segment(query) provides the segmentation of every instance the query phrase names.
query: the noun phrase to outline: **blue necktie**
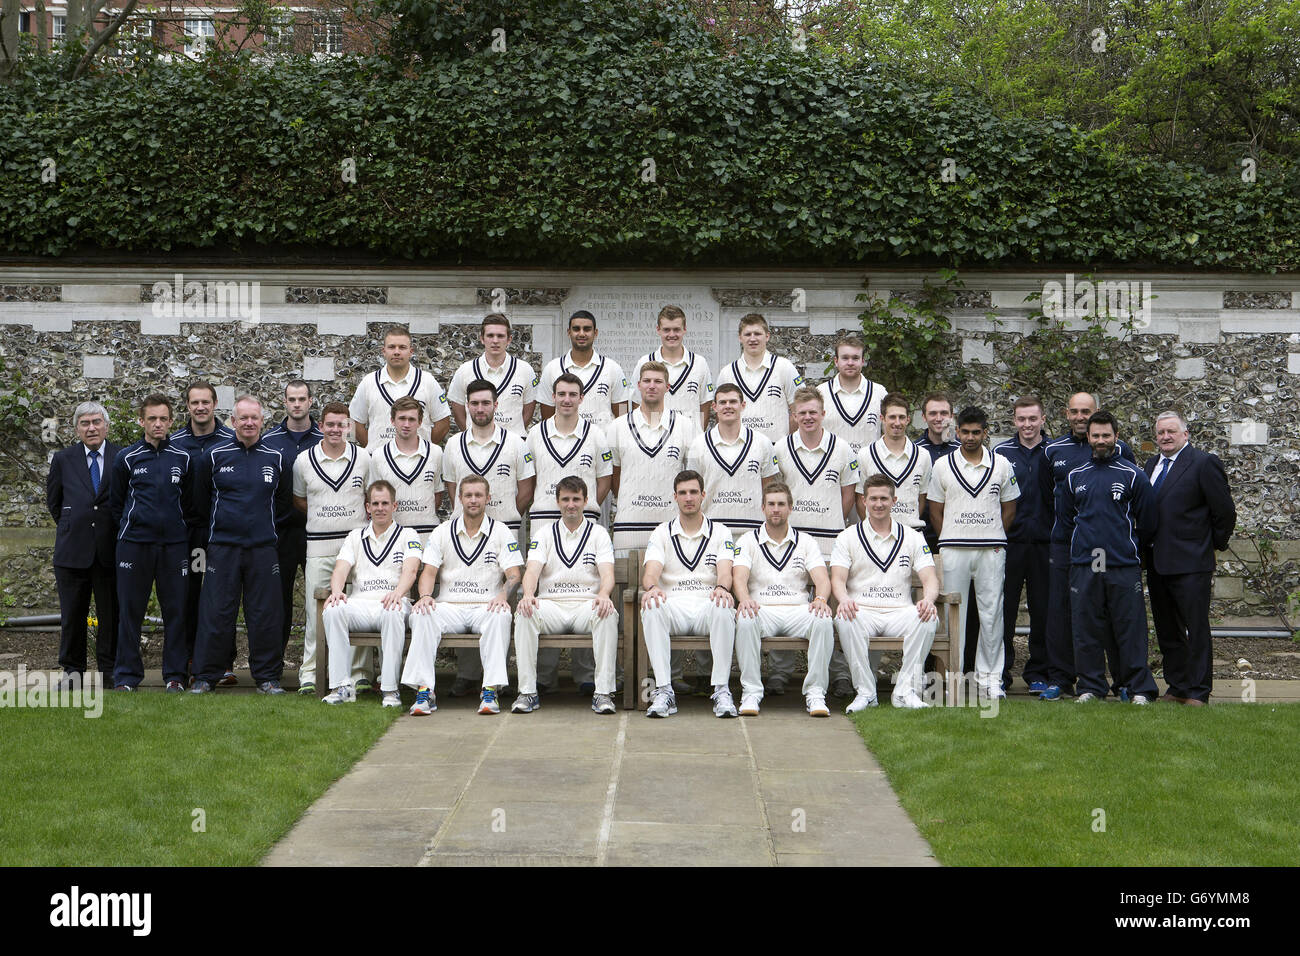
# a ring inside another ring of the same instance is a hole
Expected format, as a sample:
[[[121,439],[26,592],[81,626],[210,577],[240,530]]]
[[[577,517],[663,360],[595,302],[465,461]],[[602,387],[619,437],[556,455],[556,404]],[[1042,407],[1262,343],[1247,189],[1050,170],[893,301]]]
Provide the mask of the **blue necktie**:
[[[1153,492],[1157,492],[1166,475],[1171,461],[1169,458],[1163,458],[1160,471],[1152,485]]]
[[[98,464],[98,451],[90,451],[90,476],[93,488],[96,494],[98,493],[100,484],[100,470]]]

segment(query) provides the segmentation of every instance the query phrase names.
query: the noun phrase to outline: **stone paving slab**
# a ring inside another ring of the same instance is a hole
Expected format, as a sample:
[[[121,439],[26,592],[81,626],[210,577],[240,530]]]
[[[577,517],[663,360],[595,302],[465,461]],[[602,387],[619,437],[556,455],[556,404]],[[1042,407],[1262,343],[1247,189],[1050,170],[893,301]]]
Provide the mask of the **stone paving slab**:
[[[639,711],[598,718],[574,692],[548,695],[542,708],[532,715],[479,716],[473,698],[439,700],[439,710],[428,718],[401,718],[353,769],[333,785],[263,861],[266,865],[608,866],[938,865],[928,846],[899,805],[878,766],[845,716],[809,719],[797,694],[766,700],[759,718],[714,719],[707,698],[680,698],[678,715],[665,720],[648,719]]]

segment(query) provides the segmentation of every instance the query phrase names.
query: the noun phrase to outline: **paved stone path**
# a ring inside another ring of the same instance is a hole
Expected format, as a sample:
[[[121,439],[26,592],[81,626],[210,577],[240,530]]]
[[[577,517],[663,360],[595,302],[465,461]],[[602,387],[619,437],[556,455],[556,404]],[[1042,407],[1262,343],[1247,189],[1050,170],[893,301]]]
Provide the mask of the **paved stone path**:
[[[712,717],[707,698],[681,698],[677,716],[655,721],[636,711],[598,718],[576,694],[560,692],[532,715],[479,716],[471,699],[440,699],[438,712],[427,718],[402,718],[351,771],[332,786],[264,860],[266,865],[373,865],[474,866],[498,864],[594,865],[937,865],[929,847],[900,806],[883,773],[845,716],[816,721],[804,714],[801,696],[766,699],[761,717],[723,720]]]

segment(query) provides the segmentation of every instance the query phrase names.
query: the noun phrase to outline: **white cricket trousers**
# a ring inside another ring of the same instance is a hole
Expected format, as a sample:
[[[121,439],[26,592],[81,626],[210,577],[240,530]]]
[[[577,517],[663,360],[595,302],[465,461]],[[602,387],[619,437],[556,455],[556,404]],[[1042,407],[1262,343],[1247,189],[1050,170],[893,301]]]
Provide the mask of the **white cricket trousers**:
[[[763,695],[761,675],[761,638],[783,635],[802,637],[808,641],[808,669],[802,688],[804,695],[814,694],[824,696],[827,688],[830,658],[834,642],[833,625],[830,617],[821,618],[813,614],[807,605],[761,605],[757,615],[753,618],[738,614],[736,626],[736,656],[740,667],[742,692],[746,695],[755,694],[761,699]]]
[[[561,601],[541,599],[530,617],[517,613],[515,619],[515,645],[520,694],[536,694],[538,641],[539,634],[591,633],[595,662],[595,693],[613,694],[615,690],[615,670],[618,640],[618,614],[612,611],[606,618],[599,618],[590,598]]]
[[[712,659],[710,683],[715,686],[728,684],[735,638],[735,610],[715,605],[712,599],[670,595],[661,604],[641,610],[641,617],[648,656],[653,669],[656,686],[671,685],[674,670],[670,659],[670,634],[686,635],[708,634]]]
[[[508,684],[507,657],[511,634],[511,616],[507,610],[489,611],[487,603],[469,604],[437,602],[432,611],[414,610],[409,617],[412,640],[402,672],[401,682],[417,689],[422,686],[433,689],[435,685],[435,659],[443,634],[478,633],[480,638],[477,657],[481,658],[482,685],[495,687]],[[464,659],[474,654],[471,648],[459,648]]]
[[[405,635],[406,620],[410,609],[410,601],[404,597],[399,608],[385,609],[380,601],[350,598],[345,602],[323,610],[323,620],[329,651],[329,671],[331,688],[339,687],[350,679],[349,634],[351,630],[364,631],[379,631],[381,638],[381,690],[385,692],[397,692]]]
[[[304,574],[305,586],[305,607],[309,610],[305,615],[304,645],[303,658],[299,673],[300,682],[315,682],[317,644],[318,638],[316,616],[314,612],[314,595],[317,588],[328,588],[337,556],[307,556]],[[371,648],[349,646],[351,676],[354,682],[367,674]]]
[[[921,622],[915,604],[889,608],[877,608],[860,606],[855,619],[847,620],[837,617],[835,622],[857,694],[872,697],[876,696],[876,674],[869,661],[870,638],[874,636],[903,636],[903,661],[894,689],[895,694],[901,694],[910,688],[919,694],[923,686],[924,664],[937,629],[937,618],[928,622]]]
[[[977,682],[982,688],[994,683],[1000,686],[1004,667],[1003,612],[1006,552],[1004,547],[980,548],[960,548],[949,546],[940,551],[943,568],[943,591],[961,595],[960,616],[958,631],[963,656],[969,605],[970,583],[973,577],[980,625],[975,660]]]

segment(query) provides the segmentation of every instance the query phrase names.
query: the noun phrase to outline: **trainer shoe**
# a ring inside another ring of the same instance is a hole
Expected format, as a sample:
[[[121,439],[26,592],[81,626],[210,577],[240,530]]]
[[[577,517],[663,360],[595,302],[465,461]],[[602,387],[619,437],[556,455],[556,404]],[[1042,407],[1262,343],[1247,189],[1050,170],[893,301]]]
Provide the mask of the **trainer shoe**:
[[[217,686],[233,686],[238,684],[238,677],[233,671],[227,670],[217,682]]]
[[[646,717],[664,718],[677,713],[675,694],[671,685],[662,685],[655,688],[651,702],[646,712]]]
[[[1122,686],[1118,689],[1117,694],[1118,700],[1125,703],[1130,702],[1130,695],[1127,687]]]
[[[1030,693],[1040,694],[1045,692],[1049,686],[1045,681],[1032,681],[1028,686]]]
[[[114,687],[115,691],[133,692],[137,689],[135,687],[127,684],[119,684]]]
[[[742,699],[739,711],[740,716],[758,716],[760,712],[761,697],[757,694],[749,693],[751,694],[742,694]]]
[[[321,700],[327,704],[356,703],[356,693],[354,687],[350,684],[345,683],[324,697]]]
[[[189,692],[193,694],[202,694],[211,693],[213,689],[211,683],[205,680],[200,679],[196,679],[191,687]]]
[[[422,687],[417,690],[416,698],[408,713],[412,716],[427,716],[437,709],[436,698],[431,690],[426,687]]]
[[[299,684],[298,693],[302,695],[314,695],[316,691],[315,684],[312,682],[307,682]]]
[[[168,693],[180,693],[184,692],[184,686],[181,681],[171,680],[166,683],[165,692]]]
[[[1084,703],[1097,700],[1097,696],[1091,692],[1083,692],[1077,696],[1076,703]]]
[[[381,705],[386,708],[399,708],[401,705],[400,691],[388,691],[383,693]]]
[[[579,684],[577,692],[579,696],[592,696],[595,692],[595,683],[592,681],[586,681]]]
[[[737,717],[737,710],[731,693],[728,687],[721,687],[712,692],[711,699],[713,703],[713,712],[715,717],[722,718]]]
[[[482,687],[481,692],[478,713],[486,715],[491,714],[500,714],[500,709],[495,688],[491,687]]]
[[[925,709],[928,705],[918,696],[914,690],[908,690],[903,693],[891,695],[891,703],[894,708],[899,709]]]
[[[809,694],[806,698],[806,710],[809,715],[815,717],[830,717],[830,712],[824,697],[819,695]]]
[[[1040,700],[1049,701],[1055,701],[1060,699],[1062,695],[1061,687],[1056,684],[1047,684],[1039,697]]]
[[[591,708],[597,714],[615,714],[617,710],[611,694],[605,694],[597,693],[592,696]]]
[[[1140,694],[1132,696],[1131,703],[1135,705],[1147,705],[1151,702],[1147,696]]]
[[[511,710],[512,713],[530,713],[540,708],[539,694],[526,694],[520,693],[516,698]]]
[[[1005,691],[999,683],[992,683],[987,685],[983,688],[984,696],[988,699],[1003,699],[1007,696]]]
[[[849,714],[856,713],[866,709],[878,706],[878,699],[874,696],[869,696],[858,693],[846,708],[844,713]]]
[[[373,684],[369,679],[362,677],[355,682],[354,688],[357,695],[364,693],[369,693],[373,691]]]
[[[848,679],[841,678],[832,682],[830,692],[830,696],[847,699],[849,699],[855,696],[855,690],[852,684]]]
[[[468,679],[458,676],[453,681],[449,691],[450,696],[457,698],[467,696],[473,691],[475,682]]]
[[[771,677],[765,685],[767,692],[776,696],[780,696],[785,694],[787,686],[787,681],[781,677]]]
[[[256,691],[260,694],[269,695],[276,695],[285,694],[286,692],[280,685],[278,681],[263,681],[257,685]]]

